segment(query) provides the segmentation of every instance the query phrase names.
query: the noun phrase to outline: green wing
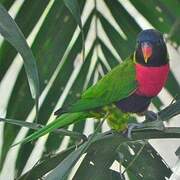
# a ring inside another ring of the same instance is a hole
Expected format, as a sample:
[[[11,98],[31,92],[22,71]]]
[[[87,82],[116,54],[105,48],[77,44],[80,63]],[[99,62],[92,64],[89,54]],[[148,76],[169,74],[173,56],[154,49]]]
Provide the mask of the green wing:
[[[91,117],[91,115],[87,112],[82,112],[84,111],[104,106],[128,96],[128,95],[136,89],[137,85],[136,86],[135,75],[135,69],[133,61],[129,58],[128,59],[124,61],[124,62],[117,66],[93,86],[86,90],[82,95],[81,99],[79,100],[73,105],[68,109],[70,113],[67,113],[62,115],[54,121],[29,136],[16,144],[12,145],[14,146],[20,143],[25,143],[51,132],[55,129],[61,127],[68,125],[72,123],[86,119],[87,117]],[[71,113],[71,112],[75,112],[76,113]]]
[[[107,105],[126,97],[136,89],[137,85],[135,78],[135,65],[132,59],[129,57],[122,63],[117,66],[108,73],[99,81],[93,86],[92,86],[85,91],[82,95],[80,99],[67,110],[70,112],[78,112],[82,111],[89,110]]]

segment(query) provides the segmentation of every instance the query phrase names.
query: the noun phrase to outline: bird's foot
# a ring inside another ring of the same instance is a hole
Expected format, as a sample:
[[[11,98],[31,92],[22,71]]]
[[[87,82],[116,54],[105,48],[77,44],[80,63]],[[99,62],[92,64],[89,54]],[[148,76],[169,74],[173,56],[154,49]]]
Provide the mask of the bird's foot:
[[[123,135],[128,138],[131,139],[132,139],[132,131],[136,130],[135,129],[139,130],[137,129],[146,130],[153,130],[151,129],[155,130],[154,129],[158,130],[163,131],[165,127],[162,120],[155,120],[157,121],[153,121],[144,123],[132,123],[128,124],[128,126],[127,130],[123,132]]]
[[[146,122],[150,122],[158,120],[158,114],[153,112],[154,111],[147,111],[143,114],[145,115]]]
[[[144,126],[144,124],[136,123],[130,123],[129,122],[128,127],[123,133],[124,136],[130,139],[132,139],[132,132],[134,129],[143,128]]]

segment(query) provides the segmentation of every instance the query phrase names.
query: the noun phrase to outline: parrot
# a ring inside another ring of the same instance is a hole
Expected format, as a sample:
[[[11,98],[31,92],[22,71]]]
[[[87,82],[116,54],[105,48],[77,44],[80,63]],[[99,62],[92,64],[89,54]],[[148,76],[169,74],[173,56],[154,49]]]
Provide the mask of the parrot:
[[[22,142],[27,142],[51,132],[57,128],[61,128],[65,126],[85,120],[87,118],[101,119],[105,117],[110,128],[118,132],[122,132],[128,129],[128,120],[132,114],[145,115],[154,116],[153,112],[147,110],[153,97],[156,97],[166,83],[170,69],[169,62],[169,58],[166,44],[161,32],[155,29],[147,29],[141,31],[137,36],[135,49],[133,53],[121,63],[115,67],[101,78],[97,83],[85,90],[77,101],[67,107],[62,107],[54,113],[57,117],[54,121],[25,138]]]

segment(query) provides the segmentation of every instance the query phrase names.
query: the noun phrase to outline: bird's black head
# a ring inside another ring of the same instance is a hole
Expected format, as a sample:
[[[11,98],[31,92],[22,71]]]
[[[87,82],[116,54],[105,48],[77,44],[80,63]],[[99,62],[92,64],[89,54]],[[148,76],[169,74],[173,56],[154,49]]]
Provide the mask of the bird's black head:
[[[140,32],[137,38],[137,43],[134,57],[136,62],[146,66],[158,67],[166,64],[169,62],[167,49],[163,36],[159,31],[152,29],[148,29]]]

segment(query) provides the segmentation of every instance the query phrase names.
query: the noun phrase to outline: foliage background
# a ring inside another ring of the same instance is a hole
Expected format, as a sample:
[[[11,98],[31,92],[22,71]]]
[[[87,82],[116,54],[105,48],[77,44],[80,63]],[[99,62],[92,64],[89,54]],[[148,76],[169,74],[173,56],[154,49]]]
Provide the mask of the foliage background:
[[[162,91],[158,97],[154,99],[150,109],[155,111],[159,110],[168,105],[174,97],[178,98],[180,77],[179,72],[179,48],[180,38],[179,34],[180,16],[180,0],[150,0],[146,2],[142,0],[87,0],[78,0],[84,32],[86,52],[85,53],[85,61],[82,60],[82,37],[74,17],[62,1],[54,0],[25,1],[21,0],[0,0],[1,4],[5,7],[14,19],[22,31],[28,42],[36,59],[39,73],[40,83],[40,100],[39,123],[44,124],[53,120],[53,111],[63,104],[68,105],[78,98],[82,90],[90,86],[94,83],[105,73],[120,62],[133,51],[135,43],[135,38],[138,33],[142,29],[150,28],[154,27],[164,33],[167,40],[171,61],[171,71],[167,85]],[[1,161],[0,165],[1,171],[0,179],[13,179],[13,177],[21,175],[31,168],[42,157],[48,154],[56,153],[61,151],[74,143],[74,142],[67,137],[63,137],[52,134],[39,139],[34,143],[28,143],[9,150],[9,146],[13,143],[23,138],[34,131],[13,125],[1,123],[0,128],[2,133],[0,138],[1,156]],[[17,51],[6,41],[0,38],[0,78],[1,82],[0,87],[0,116],[4,117],[31,122],[35,121],[35,116],[34,101],[32,100],[28,84],[21,57],[17,55]],[[176,157],[174,151],[180,143],[174,141],[152,140],[151,144],[159,151],[166,161],[171,167],[175,166]],[[86,122],[69,126],[69,130],[77,131],[89,135],[97,125],[95,121],[87,120]],[[177,125],[175,117],[168,125]],[[102,131],[108,130],[107,125],[103,124]]]

